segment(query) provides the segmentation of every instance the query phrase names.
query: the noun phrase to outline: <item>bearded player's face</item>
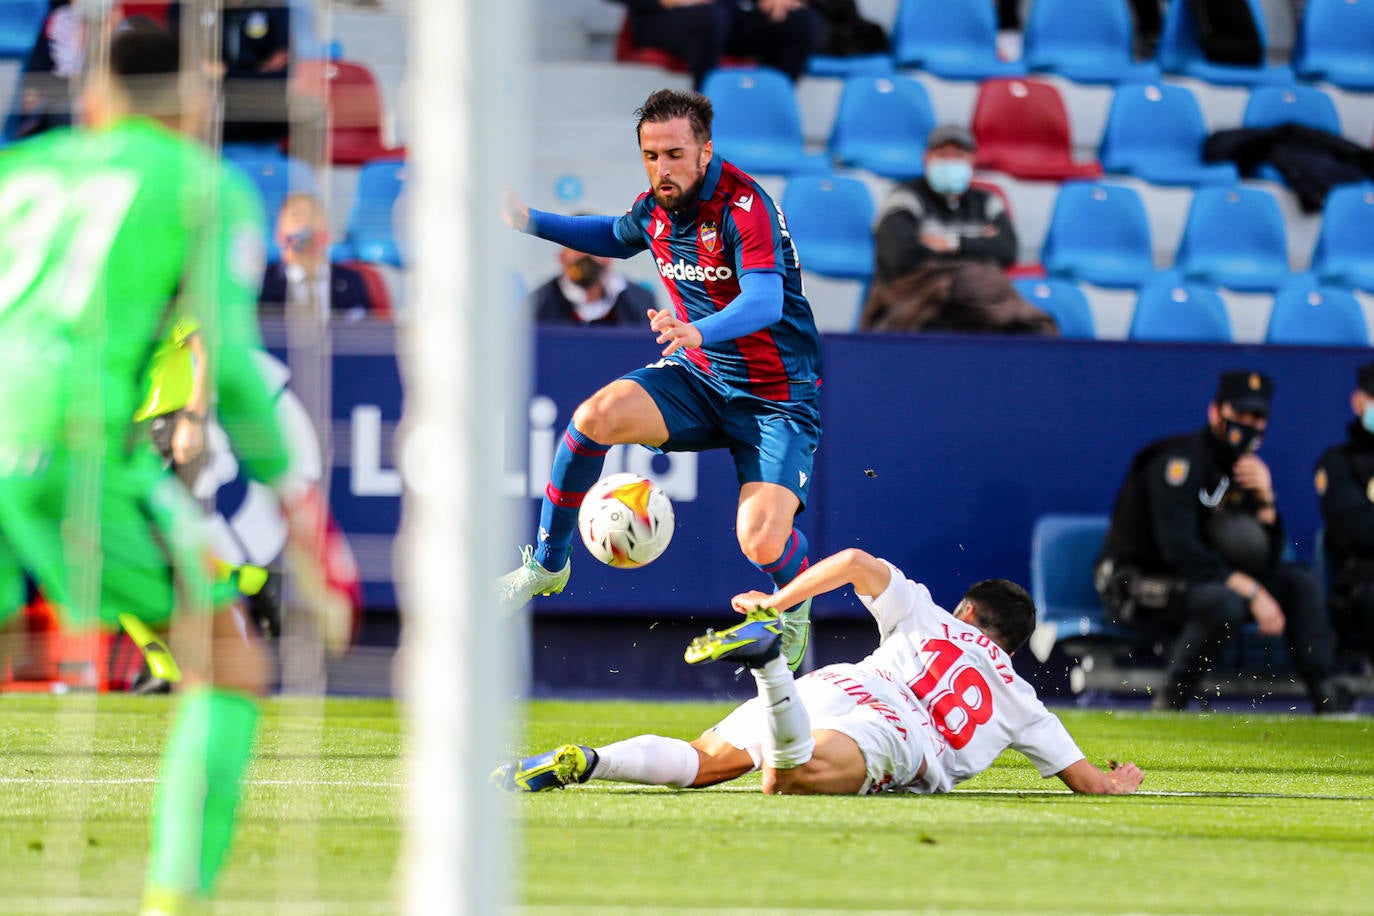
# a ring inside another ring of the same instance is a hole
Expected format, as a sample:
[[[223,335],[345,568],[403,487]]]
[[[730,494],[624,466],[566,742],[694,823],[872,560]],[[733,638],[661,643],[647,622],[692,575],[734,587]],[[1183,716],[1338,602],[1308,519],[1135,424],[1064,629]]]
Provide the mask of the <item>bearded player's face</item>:
[[[664,210],[675,212],[687,208],[696,202],[712,152],[711,140],[702,143],[695,137],[688,119],[679,118],[659,123],[646,122],[640,125],[640,146],[646,173],[656,201]]]

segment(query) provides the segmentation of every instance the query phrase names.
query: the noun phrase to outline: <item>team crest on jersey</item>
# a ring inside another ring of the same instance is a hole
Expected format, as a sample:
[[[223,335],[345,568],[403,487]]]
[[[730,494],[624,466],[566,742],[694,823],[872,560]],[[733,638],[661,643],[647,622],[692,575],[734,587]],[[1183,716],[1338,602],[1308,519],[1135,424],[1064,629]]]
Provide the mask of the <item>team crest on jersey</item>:
[[[1180,486],[1186,481],[1190,468],[1190,461],[1186,458],[1172,458],[1167,462],[1165,470],[1165,479],[1168,484],[1175,487]]]
[[[701,226],[699,233],[700,242],[707,252],[714,253],[716,249],[718,240],[718,228],[716,222],[708,221]]]

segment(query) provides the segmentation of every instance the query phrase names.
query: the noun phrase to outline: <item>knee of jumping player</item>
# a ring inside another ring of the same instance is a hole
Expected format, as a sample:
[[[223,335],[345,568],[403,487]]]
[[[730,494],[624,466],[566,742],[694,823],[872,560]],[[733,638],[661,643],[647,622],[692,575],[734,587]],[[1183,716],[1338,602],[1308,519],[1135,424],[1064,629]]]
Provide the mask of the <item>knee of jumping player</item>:
[[[739,545],[744,556],[751,562],[758,566],[763,567],[777,562],[787,547],[791,531],[790,521],[785,527],[763,523],[755,524],[742,523],[737,527]]]

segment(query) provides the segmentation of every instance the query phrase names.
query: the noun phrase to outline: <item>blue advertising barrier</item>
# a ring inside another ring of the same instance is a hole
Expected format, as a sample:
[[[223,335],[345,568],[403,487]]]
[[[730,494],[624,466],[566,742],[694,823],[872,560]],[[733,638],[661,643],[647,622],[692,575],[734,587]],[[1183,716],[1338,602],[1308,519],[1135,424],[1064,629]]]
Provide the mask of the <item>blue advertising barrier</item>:
[[[971,582],[996,575],[1027,582],[1031,531],[1035,518],[1046,512],[1108,512],[1132,454],[1150,439],[1201,427],[1218,373],[1231,368],[1259,369],[1275,377],[1276,391],[1268,441],[1260,454],[1272,468],[1280,508],[1299,557],[1308,557],[1319,522],[1311,471],[1320,452],[1343,437],[1356,366],[1372,357],[1369,350],[1264,346],[1159,344],[952,336],[844,335],[824,339],[823,432],[808,506],[797,522],[811,540],[813,557],[855,545],[888,558],[930,586],[937,600],[950,607]],[[654,477],[674,501],[678,529],[665,556],[639,571],[604,568],[576,547],[572,581],[565,594],[536,602],[540,613],[674,616],[722,607],[737,590],[767,586],[767,579],[740,556],[733,532],[737,490],[732,462],[724,452],[654,456],[642,447],[614,448],[605,471],[631,470]],[[401,515],[393,431],[401,415],[401,387],[389,327],[375,325],[336,336],[332,378],[334,429],[333,507],[360,558],[370,608],[394,607],[389,547]],[[531,537],[554,449],[578,402],[614,377],[657,358],[658,348],[645,331],[538,330],[528,414],[507,424],[502,491],[525,500]],[[832,595],[816,604],[819,617],[865,615],[851,595]]]

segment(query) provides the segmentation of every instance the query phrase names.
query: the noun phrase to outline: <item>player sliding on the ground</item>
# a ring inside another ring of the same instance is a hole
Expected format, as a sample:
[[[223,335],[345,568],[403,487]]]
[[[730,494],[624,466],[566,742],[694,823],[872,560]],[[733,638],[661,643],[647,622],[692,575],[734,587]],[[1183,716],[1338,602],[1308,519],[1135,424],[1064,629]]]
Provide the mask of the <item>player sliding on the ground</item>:
[[[1131,762],[1104,771],[1088,762],[1058,718],[1043,705],[1030,685],[1013,671],[1010,654],[1024,644],[1035,625],[1035,609],[1026,590],[1006,580],[986,580],[970,587],[952,615],[936,605],[925,587],[906,578],[895,566],[854,548],[819,561],[773,596],[754,591],[736,595],[731,604],[746,615],[744,623],[696,638],[685,652],[688,663],[728,660],[749,666],[760,692],[693,742],[647,734],[598,748],[570,745],[500,766],[492,779],[512,791],[542,791],[595,779],[678,787],[707,787],[762,768],[765,794],[868,794],[887,791],[944,792],[985,770],[1008,746],[1027,756],[1045,778],[1054,774],[1076,793],[1127,794],[1137,790],[1144,773]],[[779,655],[779,625],[772,606],[802,600],[850,584],[879,624],[880,646],[861,662],[829,665],[795,680]]]
[[[659,90],[638,110],[637,136],[650,186],[625,215],[569,217],[528,209],[513,192],[506,191],[503,216],[511,227],[592,255],[625,258],[647,249],[653,254],[672,307],[648,313],[664,359],[610,383],[578,406],[560,443],[544,498],[537,545],[524,551],[522,566],[502,579],[499,598],[506,604],[523,604],[535,596],[561,593],[568,580],[570,546],[581,502],[600,475],[609,446],[638,443],[658,452],[730,449],[740,486],[736,530],[741,552],[781,587],[807,566],[808,540],[792,524],[805,503],[819,431],[820,339],[802,285],[800,265],[781,211],[753,179],[712,152],[710,100],[698,93]],[[809,602],[782,605],[783,652],[794,671],[802,663],[809,634]]]

